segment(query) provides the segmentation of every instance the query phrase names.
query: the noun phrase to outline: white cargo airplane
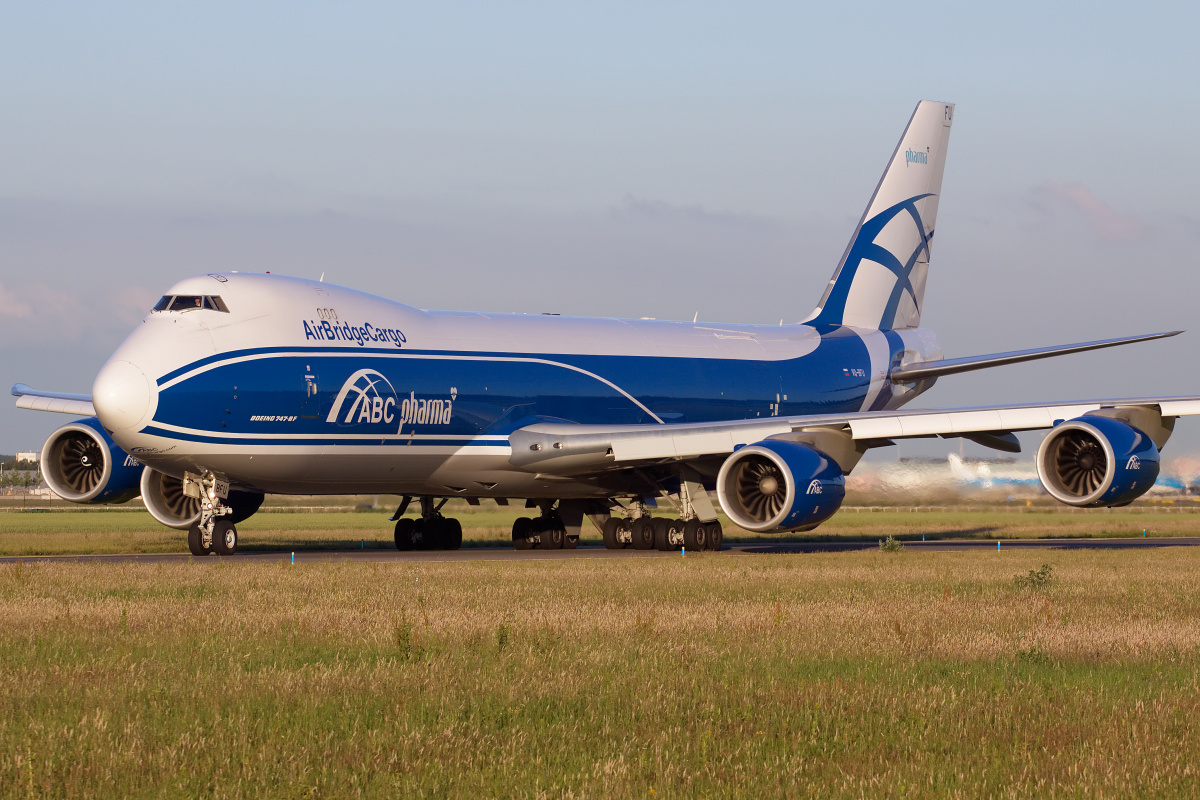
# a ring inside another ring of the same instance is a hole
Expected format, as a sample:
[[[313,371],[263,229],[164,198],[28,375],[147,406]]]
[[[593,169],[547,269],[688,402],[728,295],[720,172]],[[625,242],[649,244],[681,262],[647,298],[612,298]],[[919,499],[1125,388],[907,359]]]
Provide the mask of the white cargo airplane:
[[[897,411],[944,375],[1167,336],[1176,332],[944,360],[935,335],[919,326],[953,105],[919,102],[816,310],[802,323],[773,326],[426,311],[326,283],[267,274],[217,273],[184,279],[171,288],[99,371],[91,396],[41,392],[19,384],[12,389],[19,407],[82,415],[50,436],[41,453],[45,479],[58,495],[79,503],[118,503],[140,494],[152,516],[166,525],[187,531],[191,553],[233,554],[237,545],[236,523],[255,512],[266,494],[398,494],[395,539],[398,548],[458,548],[462,527],[439,512],[446,498],[524,500],[540,515],[516,520],[511,535],[516,548],[575,547],[584,515],[600,526],[606,547],[718,549],[723,537],[709,489],[733,523],[755,532],[811,530],[839,510],[845,478],[866,450],[908,437],[962,437],[1006,452],[1020,450],[1013,432],[1052,428],[1037,452],[1038,474],[1048,493],[1075,506],[1122,506],[1149,490],[1158,474],[1159,454],[1179,416],[1200,413],[1200,397],[1116,399],[995,407]],[[420,519],[402,517],[413,498],[420,498]]]

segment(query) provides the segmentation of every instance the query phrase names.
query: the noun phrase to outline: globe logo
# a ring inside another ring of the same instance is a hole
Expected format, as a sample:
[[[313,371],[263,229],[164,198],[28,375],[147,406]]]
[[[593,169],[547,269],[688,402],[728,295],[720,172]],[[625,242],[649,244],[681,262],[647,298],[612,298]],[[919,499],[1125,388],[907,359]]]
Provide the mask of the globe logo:
[[[395,417],[396,397],[395,390],[386,377],[374,370],[362,369],[350,376],[341,388],[327,417],[327,422],[340,422],[347,424],[393,422]]]

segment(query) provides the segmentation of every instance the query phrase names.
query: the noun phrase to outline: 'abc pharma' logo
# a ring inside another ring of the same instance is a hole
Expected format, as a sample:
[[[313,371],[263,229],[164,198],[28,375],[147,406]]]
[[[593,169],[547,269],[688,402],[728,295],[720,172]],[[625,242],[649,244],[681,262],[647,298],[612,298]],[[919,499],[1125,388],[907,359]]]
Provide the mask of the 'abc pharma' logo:
[[[373,423],[391,423],[395,421],[396,399],[396,392],[386,377],[374,370],[364,368],[354,373],[345,383],[339,392],[327,417],[327,422],[340,422],[344,424]]]

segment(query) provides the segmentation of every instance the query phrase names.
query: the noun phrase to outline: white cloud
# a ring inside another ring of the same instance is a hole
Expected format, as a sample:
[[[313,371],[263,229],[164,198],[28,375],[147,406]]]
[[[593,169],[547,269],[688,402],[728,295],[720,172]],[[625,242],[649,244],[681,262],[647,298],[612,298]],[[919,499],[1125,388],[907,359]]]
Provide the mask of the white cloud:
[[[0,283],[0,318],[29,319],[33,314],[33,309],[31,305],[15,293],[7,289],[4,285]]]
[[[144,287],[133,285],[112,288],[108,293],[110,306],[116,314],[120,321],[130,326],[134,326],[146,317],[159,295]]]
[[[1095,196],[1088,188],[1081,184],[1062,184],[1051,181],[1041,187],[1046,194],[1064,204],[1083,212],[1097,229],[1101,236],[1110,241],[1126,241],[1138,238],[1145,232],[1145,225],[1138,217],[1131,215],[1122,215],[1106,203]]]

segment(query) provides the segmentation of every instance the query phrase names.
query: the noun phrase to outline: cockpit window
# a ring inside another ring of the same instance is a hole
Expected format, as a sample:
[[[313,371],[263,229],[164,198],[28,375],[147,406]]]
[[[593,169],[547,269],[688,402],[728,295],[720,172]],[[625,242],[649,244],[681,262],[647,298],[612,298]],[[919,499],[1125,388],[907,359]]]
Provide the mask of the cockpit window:
[[[163,296],[154,307],[153,311],[183,311],[201,309],[228,312],[228,308],[219,296],[207,296],[180,295],[176,296]]]
[[[199,296],[175,296],[172,301],[168,310],[173,311],[182,311],[202,308],[203,297]]]

